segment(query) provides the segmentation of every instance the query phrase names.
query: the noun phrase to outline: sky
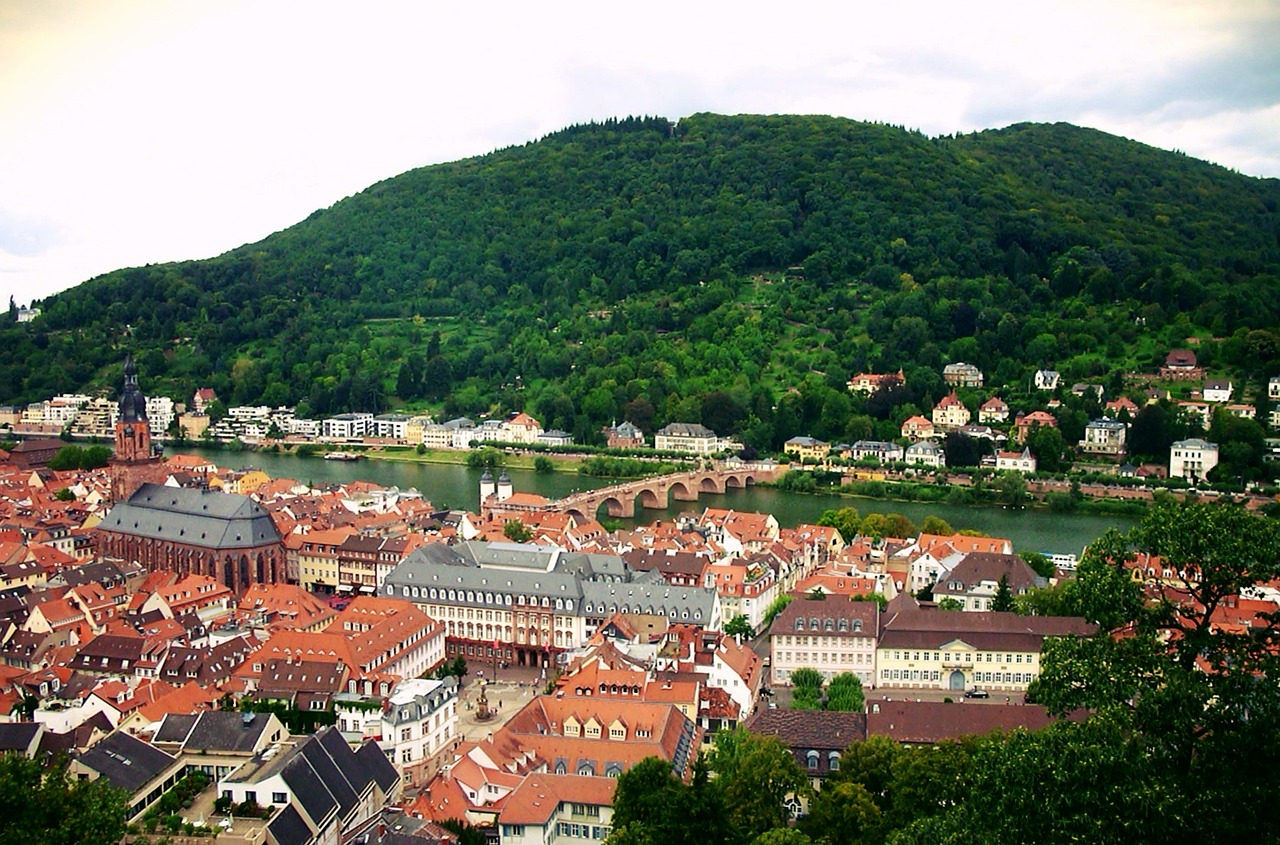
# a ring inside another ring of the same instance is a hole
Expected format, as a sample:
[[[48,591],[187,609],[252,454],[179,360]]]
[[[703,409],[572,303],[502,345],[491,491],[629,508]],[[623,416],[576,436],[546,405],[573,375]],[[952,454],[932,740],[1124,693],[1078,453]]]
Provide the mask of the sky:
[[[932,136],[976,131],[1026,121],[1075,123],[1189,154],[1255,177],[1280,177],[1280,3],[1270,0],[1032,0],[780,2],[697,0],[643,2],[331,2],[327,0],[0,0],[0,295],[23,305],[120,267],[210,257],[268,236],[370,185],[408,170],[531,141],[571,124],[631,115],[752,114],[826,114],[904,126]]]

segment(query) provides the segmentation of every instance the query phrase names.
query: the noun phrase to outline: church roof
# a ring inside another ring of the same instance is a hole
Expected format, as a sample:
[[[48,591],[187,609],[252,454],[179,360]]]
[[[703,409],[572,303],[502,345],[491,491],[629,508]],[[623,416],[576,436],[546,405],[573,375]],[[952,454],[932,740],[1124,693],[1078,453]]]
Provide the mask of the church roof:
[[[280,535],[267,511],[247,496],[199,489],[175,488],[153,483],[145,483],[128,500],[113,507],[99,528],[140,537],[165,540],[218,549],[251,548],[280,542]]]

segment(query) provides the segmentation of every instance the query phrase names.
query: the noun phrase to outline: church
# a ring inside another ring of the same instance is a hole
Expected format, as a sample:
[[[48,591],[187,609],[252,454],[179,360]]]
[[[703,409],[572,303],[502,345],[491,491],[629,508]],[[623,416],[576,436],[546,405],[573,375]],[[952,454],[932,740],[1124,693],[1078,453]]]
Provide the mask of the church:
[[[286,582],[286,556],[281,536],[267,511],[247,496],[197,489],[170,487],[162,484],[165,474],[160,448],[152,446],[145,398],[138,387],[136,367],[128,357],[115,432],[115,454],[111,464],[113,506],[97,528],[97,554],[140,563],[150,570],[206,575],[240,594],[252,584]]]

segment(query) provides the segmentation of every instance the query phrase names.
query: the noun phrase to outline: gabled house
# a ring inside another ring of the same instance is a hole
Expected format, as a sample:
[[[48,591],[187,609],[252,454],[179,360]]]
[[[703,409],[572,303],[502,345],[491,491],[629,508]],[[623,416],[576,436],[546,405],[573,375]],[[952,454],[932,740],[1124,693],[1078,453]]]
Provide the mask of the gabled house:
[[[791,752],[797,763],[816,784],[826,777],[839,771],[842,753],[855,743],[865,741],[867,734],[867,716],[861,712],[843,712],[812,710],[761,709],[751,716],[743,727],[753,734],[777,737]]]
[[[933,594],[936,601],[951,597],[961,604],[964,611],[990,611],[1001,578],[1005,578],[1012,596],[1024,595],[1029,589],[1045,586],[1047,582],[1044,578],[1036,574],[1022,558],[1016,555],[984,552],[972,552],[965,555],[953,569],[934,585]]]
[[[376,744],[369,740],[354,751],[335,727],[326,727],[286,749],[267,748],[218,782],[219,793],[237,803],[248,801],[276,809],[266,826],[269,842],[349,842],[373,828],[383,807],[398,800],[402,789],[401,778]]]
[[[1203,401],[1214,403],[1228,403],[1232,401],[1234,390],[1231,380],[1218,379],[1205,381],[1203,385],[1202,394]]]
[[[924,440],[912,444],[906,448],[904,460],[908,463],[938,468],[945,466],[945,453],[942,447],[934,441]]]
[[[1036,472],[1037,460],[1028,447],[1021,452],[1011,451],[1001,451],[996,453],[996,471],[1016,471],[1029,474]]]
[[[932,420],[935,431],[945,432],[957,429],[969,423],[971,416],[970,412],[958,398],[954,391],[941,399],[934,408],[932,414]]]
[[[1035,372],[1033,379],[1035,388],[1042,391],[1053,391],[1057,389],[1060,383],[1061,377],[1059,371],[1044,369],[1040,369]]]
[[[934,422],[922,416],[915,415],[905,420],[900,429],[901,436],[914,442],[928,439],[934,437],[936,432]]]
[[[1008,422],[1010,410],[1007,404],[999,397],[992,397],[982,404],[979,409],[979,422],[985,424]]]

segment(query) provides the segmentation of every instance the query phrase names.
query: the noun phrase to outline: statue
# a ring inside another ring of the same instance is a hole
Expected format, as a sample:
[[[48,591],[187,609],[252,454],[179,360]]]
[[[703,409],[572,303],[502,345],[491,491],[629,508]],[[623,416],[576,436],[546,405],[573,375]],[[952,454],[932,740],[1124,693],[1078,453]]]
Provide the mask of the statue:
[[[496,714],[490,709],[486,694],[486,681],[481,678],[478,682],[479,693],[476,706],[477,708],[476,721],[481,722],[490,720]]]

